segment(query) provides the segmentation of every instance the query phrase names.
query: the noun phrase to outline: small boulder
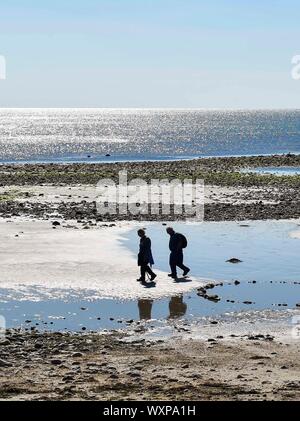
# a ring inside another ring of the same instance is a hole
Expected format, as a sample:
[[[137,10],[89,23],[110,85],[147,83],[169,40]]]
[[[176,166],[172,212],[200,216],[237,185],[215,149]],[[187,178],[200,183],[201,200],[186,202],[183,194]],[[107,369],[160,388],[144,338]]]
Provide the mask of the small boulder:
[[[227,262],[234,264],[237,264],[242,262],[240,259],[236,258],[231,258],[226,261]]]

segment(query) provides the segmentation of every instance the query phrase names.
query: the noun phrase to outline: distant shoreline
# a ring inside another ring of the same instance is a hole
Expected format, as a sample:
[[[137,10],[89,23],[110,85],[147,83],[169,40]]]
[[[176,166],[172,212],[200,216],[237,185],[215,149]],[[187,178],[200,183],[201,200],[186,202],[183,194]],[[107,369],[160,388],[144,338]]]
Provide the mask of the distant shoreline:
[[[74,156],[41,158],[31,159],[10,160],[0,159],[0,165],[63,165],[86,164],[96,164],[103,165],[101,164],[147,163],[176,162],[205,159],[215,159],[224,158],[228,159],[235,158],[254,158],[265,157],[270,158],[275,157],[296,156],[300,156],[300,152],[286,152],[288,153],[260,154],[231,154],[209,155],[172,156],[152,156],[150,155],[146,157],[140,156],[132,156],[108,154],[107,156],[94,155],[77,156],[79,157]]]

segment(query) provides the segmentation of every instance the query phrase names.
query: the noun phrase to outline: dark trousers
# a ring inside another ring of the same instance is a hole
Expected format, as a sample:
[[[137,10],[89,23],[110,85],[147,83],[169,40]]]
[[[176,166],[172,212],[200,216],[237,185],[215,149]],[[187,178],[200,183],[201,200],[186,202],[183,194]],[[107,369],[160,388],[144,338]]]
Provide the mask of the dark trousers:
[[[151,277],[154,276],[154,273],[150,267],[147,263],[142,263],[140,267],[141,277],[142,280],[145,280],[145,276],[147,272]]]
[[[169,263],[170,263],[171,272],[173,276],[177,276],[177,267],[178,267],[184,271],[189,269],[183,264],[183,253],[182,251],[178,251],[176,252],[171,252],[170,257]]]

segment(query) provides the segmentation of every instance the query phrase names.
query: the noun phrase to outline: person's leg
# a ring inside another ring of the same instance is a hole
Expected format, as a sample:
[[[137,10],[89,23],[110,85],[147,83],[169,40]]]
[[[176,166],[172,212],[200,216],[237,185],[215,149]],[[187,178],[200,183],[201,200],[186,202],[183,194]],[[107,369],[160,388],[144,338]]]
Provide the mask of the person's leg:
[[[178,253],[176,265],[181,269],[183,270],[184,274],[184,275],[188,273],[190,270],[190,268],[189,268],[183,264],[183,253],[181,252],[182,253]]]
[[[145,281],[146,267],[146,265],[142,263],[140,267],[141,276],[140,280],[143,281]]]
[[[153,272],[149,265],[147,265],[145,269],[148,274],[149,274],[151,278],[151,282],[152,281],[155,279],[157,275]]]
[[[176,257],[175,253],[171,253],[170,256],[170,260],[169,260],[171,271],[171,276],[173,277],[177,277],[176,262]]]

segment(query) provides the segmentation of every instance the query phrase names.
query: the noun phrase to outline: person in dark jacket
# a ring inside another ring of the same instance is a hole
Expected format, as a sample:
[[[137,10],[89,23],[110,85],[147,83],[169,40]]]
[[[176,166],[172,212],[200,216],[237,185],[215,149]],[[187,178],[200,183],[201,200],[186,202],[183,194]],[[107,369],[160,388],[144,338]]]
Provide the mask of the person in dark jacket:
[[[190,269],[183,264],[183,251],[182,236],[180,233],[176,233],[173,228],[169,227],[166,230],[167,232],[170,236],[169,246],[170,252],[170,257],[169,262],[171,270],[171,273],[168,275],[174,279],[177,279],[177,267],[178,267],[183,270],[183,276],[185,276],[189,273]]]
[[[140,282],[145,282],[145,277],[146,273],[148,273],[152,282],[155,279],[157,275],[153,272],[150,266],[154,264],[154,262],[151,249],[151,242],[150,238],[147,237],[144,230],[143,229],[139,229],[137,233],[140,238],[140,246],[138,256],[138,266],[140,266],[140,270],[141,276],[138,280]]]

